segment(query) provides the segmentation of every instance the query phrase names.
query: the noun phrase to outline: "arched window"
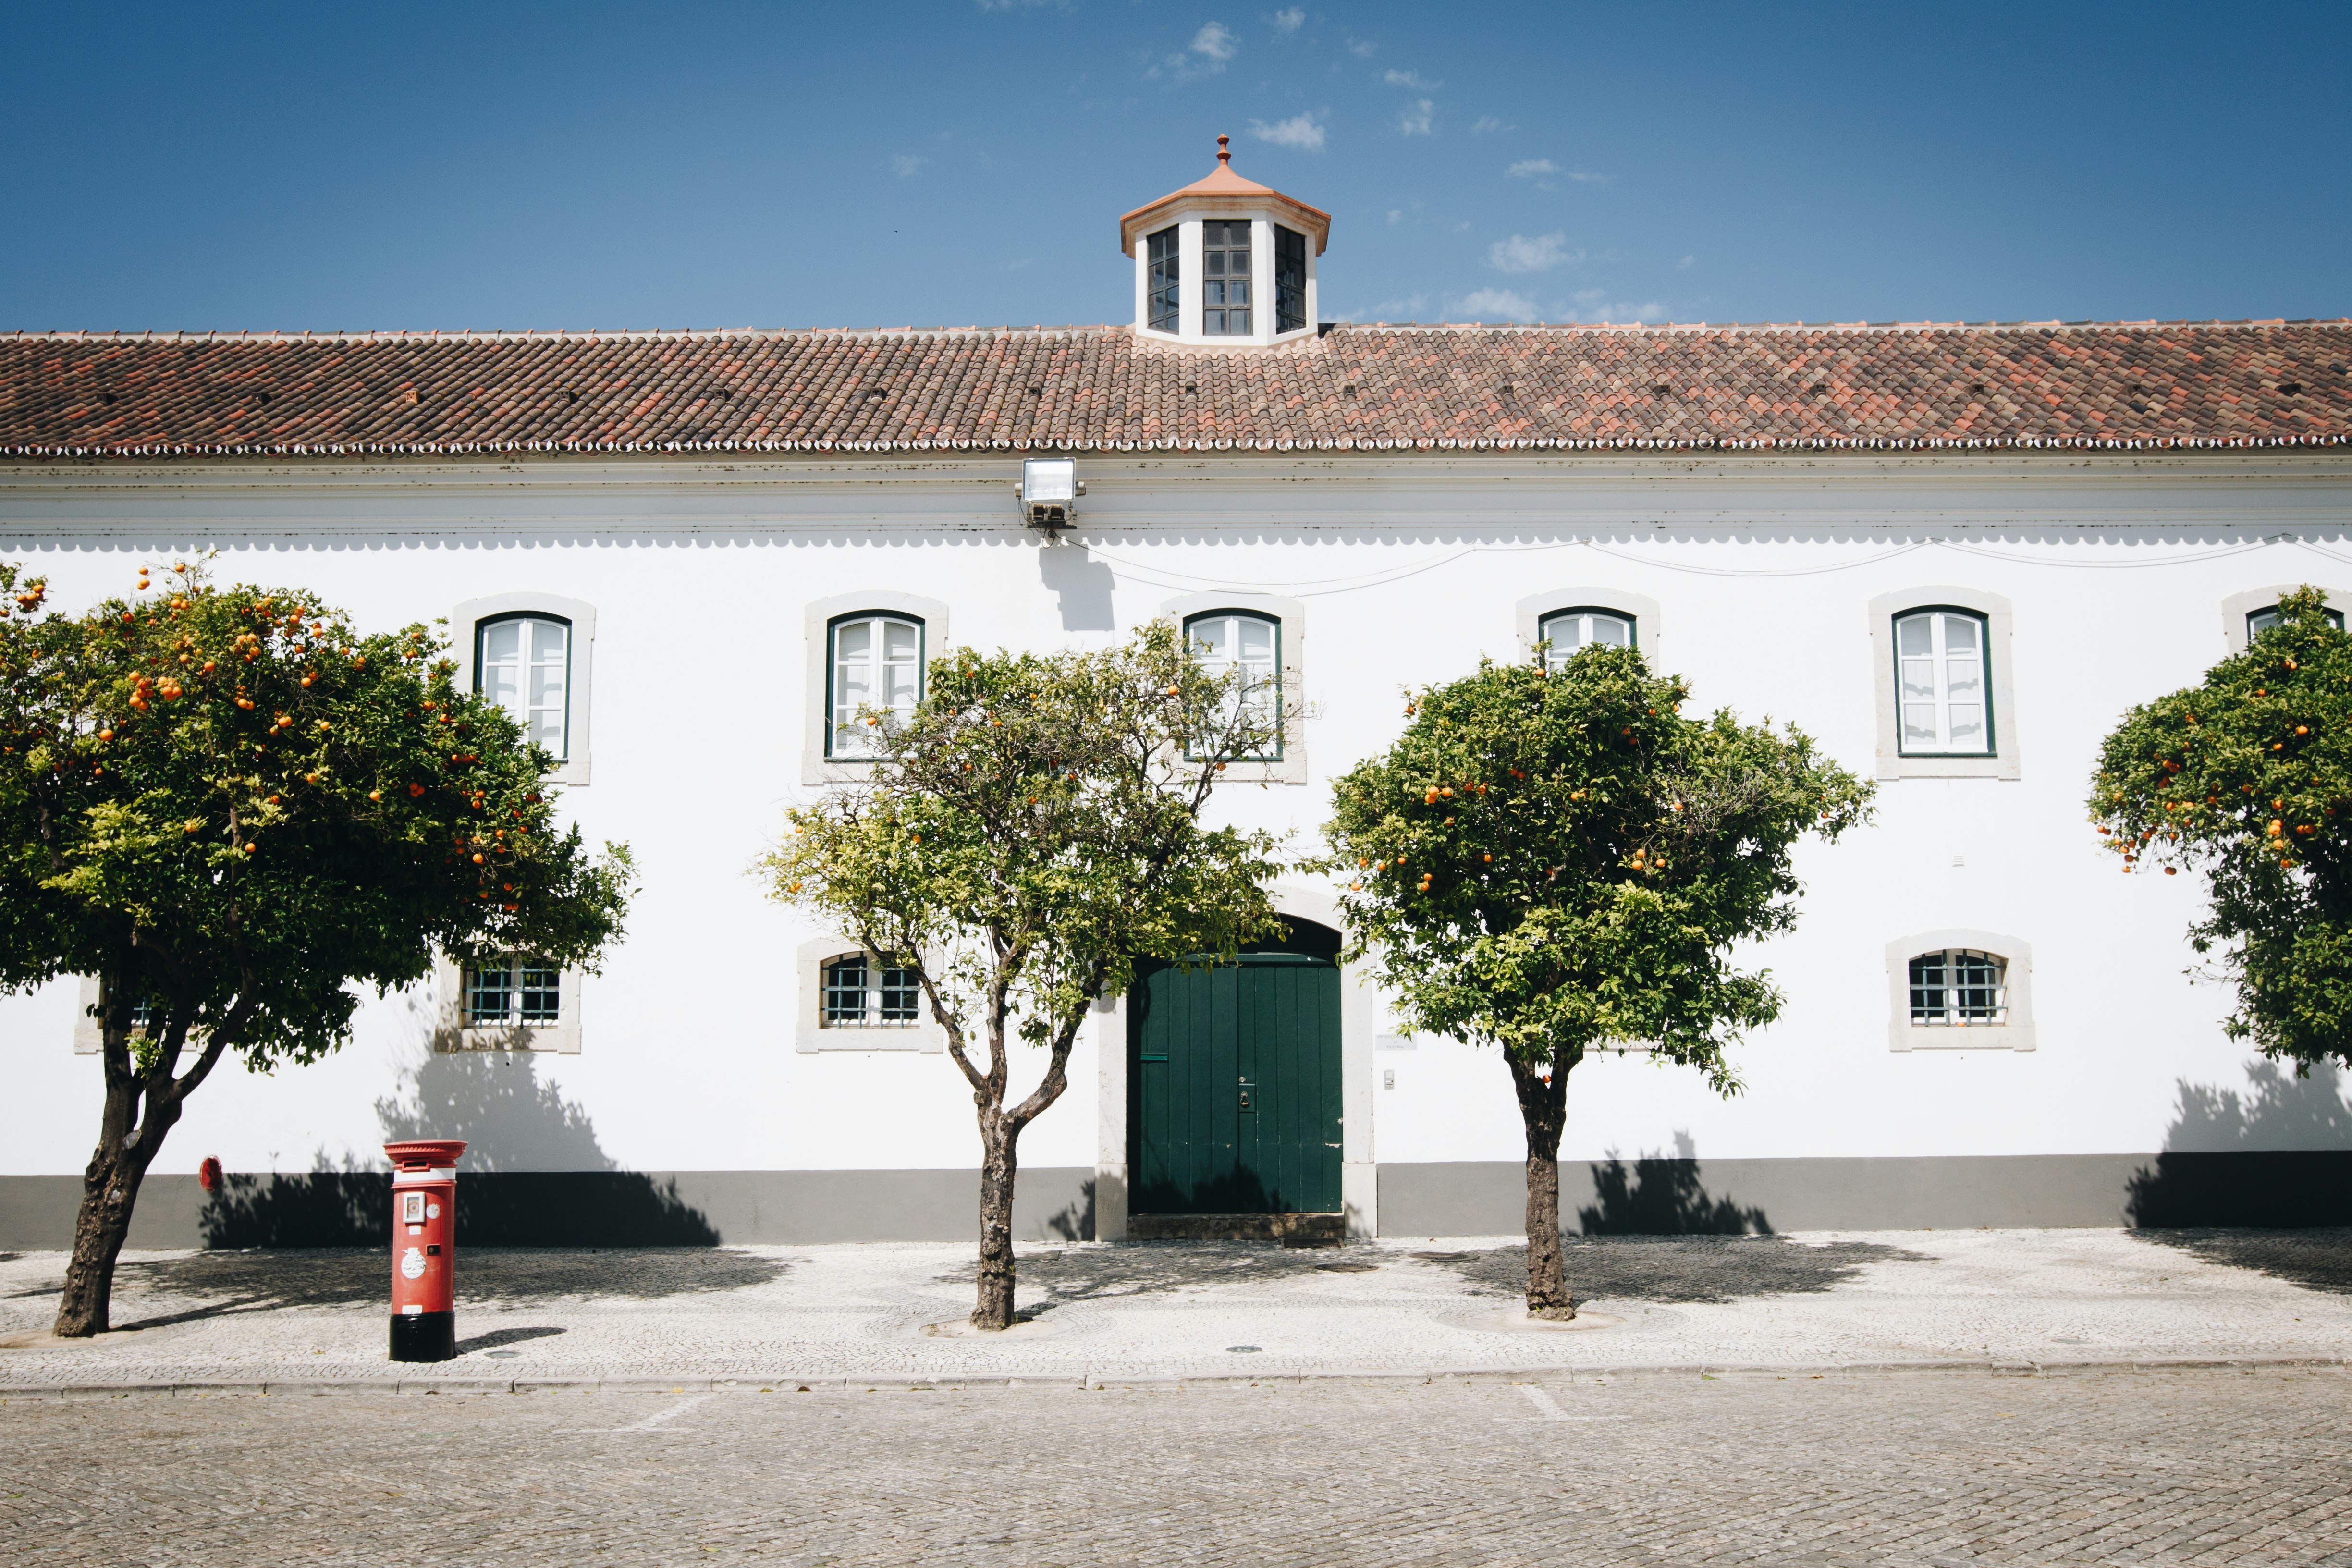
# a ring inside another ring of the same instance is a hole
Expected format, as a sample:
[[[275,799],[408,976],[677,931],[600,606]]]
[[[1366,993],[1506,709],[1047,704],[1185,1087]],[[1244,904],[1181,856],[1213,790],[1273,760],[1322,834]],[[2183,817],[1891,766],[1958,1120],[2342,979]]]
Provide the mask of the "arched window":
[[[867,954],[855,952],[823,963],[820,1024],[824,1028],[908,1027],[919,1022],[922,995],[913,969],[880,963]]]
[[[1991,664],[1986,616],[1971,611],[1940,607],[1906,612],[1894,617],[1900,752],[1906,755],[1991,755],[1994,751],[1991,696]]]
[[[1913,1027],[2001,1026],[2010,1022],[2006,980],[2007,961],[1998,954],[1971,949],[1948,948],[1918,954],[1908,960],[1909,1020]]]
[[[475,689],[508,712],[523,727],[526,737],[561,760],[569,755],[572,626],[570,620],[548,616],[516,614],[485,619],[476,623]]]
[[[1269,749],[1238,760],[1274,761],[1282,757],[1281,629],[1278,620],[1240,610],[1216,610],[1191,616],[1183,621],[1183,630],[1209,673],[1222,678],[1236,669],[1242,672],[1233,700],[1244,705],[1255,719],[1272,727],[1276,736]]]
[[[828,625],[828,671],[826,756],[847,759],[869,758],[880,754],[884,741],[877,718],[885,713],[902,722],[911,718],[922,692],[924,622],[913,616],[865,612],[834,617]]]
[[[1582,647],[1594,645],[1632,647],[1636,646],[1636,621],[1632,616],[1596,606],[1582,606],[1549,613],[1538,623],[1538,637],[1546,643],[1545,668],[1556,670]]]
[[[2278,605],[2274,604],[2246,614],[2246,630],[2249,642],[2254,637],[2279,625],[2282,621]],[[2329,624],[2339,631],[2345,629],[2345,617],[2341,611],[2331,607],[2324,610]]]

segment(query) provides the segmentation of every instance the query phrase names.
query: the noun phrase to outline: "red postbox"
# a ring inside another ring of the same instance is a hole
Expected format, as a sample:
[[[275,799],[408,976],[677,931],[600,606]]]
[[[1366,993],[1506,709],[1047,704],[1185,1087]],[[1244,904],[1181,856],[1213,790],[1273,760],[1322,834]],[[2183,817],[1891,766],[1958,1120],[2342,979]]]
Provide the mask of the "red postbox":
[[[455,1356],[454,1299],[455,1164],[467,1145],[463,1141],[412,1141],[384,1145],[394,1168],[390,1359],[396,1362],[439,1362]]]

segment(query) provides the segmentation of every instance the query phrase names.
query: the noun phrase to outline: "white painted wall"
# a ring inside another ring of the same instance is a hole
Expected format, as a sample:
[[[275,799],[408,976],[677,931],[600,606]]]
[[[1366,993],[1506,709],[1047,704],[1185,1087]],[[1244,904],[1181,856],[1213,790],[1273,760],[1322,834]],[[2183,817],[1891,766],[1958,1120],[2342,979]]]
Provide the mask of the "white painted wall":
[[[1748,1092],[1720,1102],[1694,1074],[1612,1058],[1579,1069],[1565,1156],[1694,1150],[1703,1157],[2139,1152],[2165,1146],[2182,1083],[2245,1089],[2243,1053],[2219,1034],[2224,994],[2186,981],[2189,879],[2119,876],[2083,818],[2095,747],[2128,704],[2189,680],[2224,654],[2216,607],[2231,592],[2288,581],[2352,590],[2352,470],[2326,458],[1276,458],[1156,455],[1079,459],[1089,487],[1075,552],[1045,555],[1012,512],[1013,459],[0,468],[0,554],[50,574],[53,603],[72,610],[208,542],[223,546],[222,577],[304,584],[376,627],[444,614],[459,601],[529,589],[596,605],[594,783],[564,797],[590,837],[628,839],[645,873],[627,942],[584,989],[578,1057],[428,1059],[421,1001],[371,1003],[352,1045],[330,1062],[260,1079],[228,1070],[196,1095],[157,1169],[294,1169],[366,1159],[402,1115],[449,1131],[435,1096],[481,1100],[482,1163],[511,1169],[835,1169],[971,1166],[977,1160],[968,1091],[939,1055],[796,1053],[795,950],[816,932],[764,898],[748,870],[794,798],[807,724],[803,608],[811,600],[885,588],[949,603],[957,640],[989,647],[1102,646],[1182,594],[1213,588],[1290,595],[1306,605],[1309,782],[1230,789],[1220,811],[1312,841],[1334,776],[1397,732],[1401,689],[1513,655],[1517,602],[1550,584],[1612,585],[1657,600],[1697,704],[1799,722],[1858,773],[1873,771],[1874,710],[1867,603],[1916,584],[1973,585],[2012,603],[2021,779],[1886,782],[1876,826],[1801,859],[1810,889],[1799,933],[1761,952],[1790,995],[1785,1017],[1734,1053]],[[1883,946],[1895,935],[1947,926],[2010,932],[2033,944],[2037,1051],[1892,1052]],[[1502,1068],[1490,1056],[1429,1040],[1367,1055],[1379,1161],[1517,1159],[1519,1130]],[[96,1131],[98,1063],[71,1054],[72,987],[0,1000],[8,1081],[0,1173],[78,1172]],[[1024,1164],[1097,1163],[1096,1031],[1073,1060],[1074,1090],[1028,1133]]]

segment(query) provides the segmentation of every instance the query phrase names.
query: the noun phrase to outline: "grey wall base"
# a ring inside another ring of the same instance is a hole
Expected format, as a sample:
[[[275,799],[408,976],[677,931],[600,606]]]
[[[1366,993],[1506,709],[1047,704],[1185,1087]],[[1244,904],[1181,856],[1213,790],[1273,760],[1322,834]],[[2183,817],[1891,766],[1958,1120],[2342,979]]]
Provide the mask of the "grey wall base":
[[[2272,1152],[1562,1163],[1562,1228],[1572,1234],[1691,1234],[1935,1227],[2231,1226],[2291,1227],[2352,1225],[2352,1151]],[[970,1241],[977,1232],[978,1175],[972,1170],[909,1171],[467,1173],[459,1178],[459,1242],[470,1246],[629,1246],[793,1245],[842,1241]],[[151,1177],[142,1188],[129,1244],[141,1248],[384,1245],[389,1233],[389,1178],[379,1173],[230,1174],[218,1193],[205,1194],[193,1175]],[[1380,1231],[1385,1237],[1513,1235],[1524,1230],[1523,1166],[1517,1161],[1382,1165],[1378,1172]],[[0,1249],[58,1249],[71,1245],[79,1176],[0,1176]],[[1094,1233],[1094,1171],[1041,1166],[1021,1172],[1013,1226],[1020,1240],[1090,1239]]]
[[[1661,1159],[1598,1163],[1560,1162],[1561,1228],[1570,1234],[1730,1234],[1800,1230],[1996,1227],[2212,1226],[2298,1227],[2352,1225],[2352,1151],[2264,1152],[1694,1160]],[[1381,1165],[1379,1192],[1380,1230],[1384,1237],[1519,1235],[1525,1231],[1524,1165],[1517,1161]]]
[[[977,1171],[461,1173],[457,1215],[460,1246],[628,1246],[793,1245],[841,1241],[971,1241],[978,1232]],[[220,1191],[206,1195],[193,1175],[151,1176],[142,1187],[128,1246],[147,1248],[386,1245],[390,1228],[390,1177],[383,1173],[319,1173],[227,1175]],[[79,1176],[0,1176],[0,1249],[58,1249],[70,1247],[81,1184]],[[1020,1172],[1013,1218],[1018,1240],[1081,1239],[1093,1235],[1093,1169],[1034,1167]]]

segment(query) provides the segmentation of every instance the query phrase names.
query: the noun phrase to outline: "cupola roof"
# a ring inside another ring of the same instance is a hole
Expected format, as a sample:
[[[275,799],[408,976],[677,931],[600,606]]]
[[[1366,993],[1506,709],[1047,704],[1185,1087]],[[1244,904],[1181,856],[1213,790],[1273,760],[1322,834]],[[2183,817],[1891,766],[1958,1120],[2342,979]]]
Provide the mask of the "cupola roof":
[[[1202,179],[1124,215],[1120,220],[1122,251],[1133,257],[1138,237],[1192,211],[1213,216],[1237,215],[1245,211],[1267,213],[1310,236],[1318,257],[1327,248],[1330,215],[1236,174],[1231,166],[1230,136],[1220,134],[1216,167]]]

